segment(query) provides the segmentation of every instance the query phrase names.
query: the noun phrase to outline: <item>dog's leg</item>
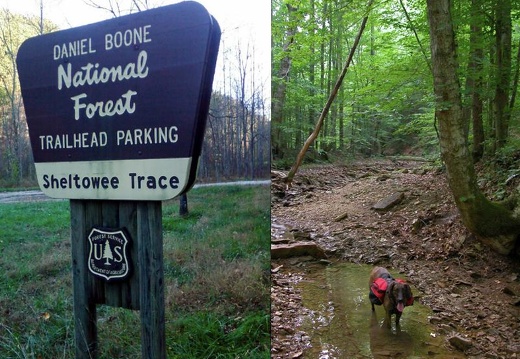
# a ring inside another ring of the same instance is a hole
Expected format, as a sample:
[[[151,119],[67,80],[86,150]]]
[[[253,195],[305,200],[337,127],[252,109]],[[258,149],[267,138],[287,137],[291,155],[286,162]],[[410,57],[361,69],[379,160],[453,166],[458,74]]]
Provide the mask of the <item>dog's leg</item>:
[[[390,312],[387,311],[386,314],[384,322],[385,322],[388,329],[391,329],[391,316]]]
[[[374,311],[371,313],[370,328],[374,328],[378,327],[378,324],[377,315],[375,311]]]
[[[397,312],[399,313],[396,313],[396,328],[400,328],[400,321],[401,313]]]

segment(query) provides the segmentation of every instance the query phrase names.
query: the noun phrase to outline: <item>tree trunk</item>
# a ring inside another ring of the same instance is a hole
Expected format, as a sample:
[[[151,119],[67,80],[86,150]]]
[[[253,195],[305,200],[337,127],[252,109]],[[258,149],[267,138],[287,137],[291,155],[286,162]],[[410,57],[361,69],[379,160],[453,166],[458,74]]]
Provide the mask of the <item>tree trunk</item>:
[[[496,36],[496,64],[497,74],[494,103],[495,135],[495,150],[502,148],[507,141],[510,115],[509,103],[509,99],[511,76],[511,56],[512,36],[511,13],[511,0],[501,0],[496,2]]]
[[[287,4],[289,23],[289,27],[286,32],[286,42],[283,47],[283,50],[285,54],[281,61],[280,67],[277,74],[276,81],[273,80],[271,112],[271,117],[273,125],[273,131],[271,141],[273,156],[281,158],[284,156],[281,148],[282,139],[281,138],[281,129],[280,127],[283,121],[283,109],[285,101],[286,91],[289,74],[292,62],[292,58],[290,53],[292,44],[297,30],[296,26],[296,22],[292,20],[297,8],[289,4]]]
[[[520,71],[520,42],[519,40],[518,46],[514,75],[513,83],[512,84],[512,92],[510,101],[509,106],[510,110],[514,108],[517,91],[518,83],[519,83]]]
[[[472,151],[473,161],[478,162],[482,157],[484,153],[484,142],[485,138],[484,134],[483,117],[483,99],[482,101],[483,85],[482,75],[483,67],[483,52],[482,43],[483,43],[481,22],[482,16],[481,0],[472,0],[471,4],[470,45],[470,56],[468,77],[471,77],[472,88],[470,89],[471,95],[471,104],[472,128],[473,138]]]
[[[434,91],[436,98],[436,115],[439,125],[439,138],[442,158],[446,165],[448,181],[456,203],[465,226],[482,241],[500,253],[507,254],[513,250],[520,230],[520,221],[511,210],[502,205],[488,201],[478,187],[474,168],[465,136],[460,84],[458,78],[455,40],[449,0],[427,0],[428,18],[429,22],[433,72],[434,78]]]
[[[188,205],[188,200],[186,192],[179,197],[179,214],[181,217],[185,217],[189,214]]]

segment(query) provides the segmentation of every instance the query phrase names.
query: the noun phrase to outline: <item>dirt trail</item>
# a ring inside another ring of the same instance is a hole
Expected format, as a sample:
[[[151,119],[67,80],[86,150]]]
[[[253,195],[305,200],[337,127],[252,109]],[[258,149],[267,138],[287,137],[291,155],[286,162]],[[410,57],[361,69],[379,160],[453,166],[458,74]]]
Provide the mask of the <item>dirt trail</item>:
[[[324,249],[331,261],[345,261],[380,265],[394,268],[405,275],[421,292],[417,296],[422,303],[431,307],[434,313],[430,321],[446,339],[446,345],[455,347],[469,357],[508,358],[520,358],[520,267],[519,262],[496,254],[480,244],[463,226],[450,194],[444,173],[424,162],[371,161],[343,166],[327,165],[300,170],[292,187],[287,192],[274,175],[272,189],[272,217],[274,225],[291,227],[294,241],[303,240],[315,242]],[[272,358],[294,358],[303,357],[304,350],[309,341],[298,325],[306,311],[301,304],[301,297],[293,285],[305,276],[305,270],[297,265],[302,259],[273,260],[272,313]],[[377,211],[372,208],[375,203],[395,193],[402,201],[387,211]]]

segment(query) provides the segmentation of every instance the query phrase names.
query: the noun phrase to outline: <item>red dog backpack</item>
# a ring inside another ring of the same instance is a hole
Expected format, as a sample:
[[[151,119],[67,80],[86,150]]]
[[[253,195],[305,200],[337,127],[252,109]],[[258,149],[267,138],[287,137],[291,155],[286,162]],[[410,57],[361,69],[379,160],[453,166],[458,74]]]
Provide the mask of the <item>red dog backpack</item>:
[[[369,297],[371,302],[372,303],[376,305],[382,305],[387,288],[388,287],[388,283],[385,279],[381,278],[378,278],[372,283]]]

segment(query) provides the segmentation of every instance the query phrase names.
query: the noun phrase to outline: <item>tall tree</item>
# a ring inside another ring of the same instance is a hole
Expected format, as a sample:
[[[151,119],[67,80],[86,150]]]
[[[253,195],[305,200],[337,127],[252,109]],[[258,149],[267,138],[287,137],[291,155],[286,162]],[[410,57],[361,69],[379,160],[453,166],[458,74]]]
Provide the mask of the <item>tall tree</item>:
[[[434,80],[434,91],[436,98],[436,107],[435,112],[439,125],[439,139],[442,158],[446,166],[448,182],[465,226],[482,241],[500,253],[507,254],[514,249],[520,230],[520,217],[511,208],[501,204],[489,201],[480,190],[477,183],[476,175],[466,137],[465,127],[461,96],[461,87],[459,82],[455,38],[451,13],[450,0],[427,0],[427,7],[430,32],[431,51]]]
[[[0,145],[0,173],[11,185],[19,185],[22,180],[33,173],[31,164],[30,147],[27,134],[27,128],[24,120],[23,105],[20,93],[16,63],[17,51],[25,38],[38,34],[39,26],[34,25],[39,22],[37,18],[26,18],[12,13],[6,9],[1,9],[0,14],[0,45],[2,49],[0,53],[0,136],[1,140]],[[54,27],[44,22],[47,30]]]
[[[511,80],[511,58],[512,36],[511,11],[511,0],[496,0],[495,5],[495,22],[496,54],[496,82],[494,104],[495,145],[495,150],[502,148],[506,143],[508,134],[510,117],[509,99]]]
[[[362,39],[352,61],[356,66],[349,70],[318,136],[306,157],[310,161],[330,151],[335,155],[342,152],[345,156],[376,155],[389,151],[394,153],[399,148],[417,146],[408,139],[427,142],[431,149],[436,138],[431,125],[431,94],[427,89],[432,76],[425,64],[421,41],[427,39],[427,28],[424,13],[419,10],[419,2],[407,2],[411,8],[406,11],[408,20],[403,16],[395,16],[404,12],[398,2],[378,2],[373,7],[370,19],[371,38]],[[288,166],[287,158],[302,147],[303,142],[312,131],[320,110],[333,90],[334,81],[338,78],[359,25],[359,19],[363,17],[366,10],[366,2],[359,0],[348,2],[337,0],[300,0],[273,1],[273,80],[273,157],[275,165]],[[283,102],[276,94],[281,78],[278,71],[281,67],[281,59],[288,53],[291,61],[290,71],[285,78]],[[290,52],[283,51],[290,25],[295,29],[290,44]],[[289,19],[285,3],[298,4],[293,18]],[[428,132],[427,136],[418,136],[424,132]]]
[[[421,0],[375,2],[370,18],[371,37],[363,39],[353,59],[354,66],[349,70],[319,134],[305,158],[308,162],[324,160],[323,151],[331,151],[328,158],[382,155],[407,154],[431,156],[439,156],[438,140],[434,125],[434,107],[431,71],[429,67],[430,49],[422,44],[429,39],[428,19]],[[333,89],[334,80],[338,78],[343,63],[359,25],[360,13],[365,7],[360,0],[345,1],[337,0],[273,0],[273,70],[272,75],[273,93],[273,122],[278,130],[273,133],[273,147],[276,138],[285,157],[273,150],[273,165],[287,168],[290,164],[287,159],[295,155],[313,129],[315,121],[310,122],[309,118],[316,118]],[[492,154],[496,133],[494,108],[503,108],[504,120],[499,135],[505,138],[506,150],[510,150],[519,133],[516,113],[519,107],[515,102],[517,72],[510,71],[518,64],[515,60],[507,62],[497,60],[497,14],[499,6],[506,19],[517,16],[520,2],[510,0],[511,6],[497,0],[468,0],[453,2],[453,13],[460,65],[457,75],[461,81],[466,116],[465,127],[467,140],[471,143],[475,161],[482,157],[485,150]],[[284,78],[284,101],[277,101],[276,90],[281,82],[279,75],[281,60],[288,53],[291,61],[290,72]],[[290,25],[294,29],[289,52],[283,51]],[[518,27],[512,26],[515,55],[518,42]],[[510,78],[501,83],[506,86],[498,87],[499,69]],[[500,103],[502,107],[494,105],[501,96],[502,87],[509,92]],[[286,4],[298,7],[290,20]],[[502,31],[507,41],[508,31]],[[496,87],[500,96],[496,96]]]
[[[1,57],[1,65],[0,80],[3,92],[6,96],[7,100],[7,105],[4,109],[3,114],[3,125],[2,127],[5,144],[4,158],[8,167],[7,169],[11,176],[11,180],[15,183],[19,183],[23,176],[22,169],[22,151],[23,131],[24,127],[21,118],[22,99],[19,94],[16,64],[16,54],[23,38],[20,32],[20,18],[15,16],[9,10],[5,9],[1,12],[0,41],[2,45],[3,53]]]
[[[295,34],[297,30],[298,23],[295,19],[297,8],[289,3],[285,4],[287,11],[287,27],[285,31],[282,49],[283,49],[279,65],[278,64],[277,76],[273,78],[272,91],[271,118],[273,122],[273,134],[271,140],[274,154],[278,155],[282,155],[281,142],[282,142],[281,129],[281,124],[283,120],[283,110],[285,102],[287,87],[292,61],[292,56],[291,52]]]
[[[470,45],[468,67],[469,88],[467,92],[471,97],[471,117],[473,141],[472,148],[472,153],[474,162],[480,161],[484,153],[484,141],[485,139],[483,121],[483,101],[482,97],[483,91],[483,66],[484,58],[483,41],[482,20],[483,16],[482,11],[482,0],[471,0],[470,19]]]
[[[348,69],[354,56],[368,20],[368,12],[361,22],[360,28],[351,49],[347,60],[344,65],[342,70],[326,103],[317,121],[315,129],[307,139],[298,154],[295,162],[288,174],[286,182],[290,185],[298,169],[301,164],[306,153],[310,146],[318,136],[323,125],[325,119],[335,99],[342,84]],[[373,1],[369,0],[367,8],[370,9]]]

